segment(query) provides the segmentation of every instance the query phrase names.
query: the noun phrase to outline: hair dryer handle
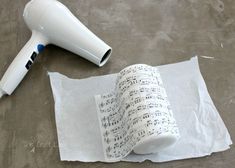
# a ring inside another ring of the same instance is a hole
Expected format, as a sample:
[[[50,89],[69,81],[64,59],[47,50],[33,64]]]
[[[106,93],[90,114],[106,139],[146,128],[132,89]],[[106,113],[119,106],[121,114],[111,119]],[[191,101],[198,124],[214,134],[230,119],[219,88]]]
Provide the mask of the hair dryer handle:
[[[47,44],[47,40],[39,33],[35,32],[33,32],[31,37],[30,39],[21,50],[11,64],[5,73],[0,82],[0,88],[1,94],[7,94],[9,95],[12,93],[22,80],[30,68],[33,63],[34,63],[35,59],[39,52],[41,52],[46,44]]]

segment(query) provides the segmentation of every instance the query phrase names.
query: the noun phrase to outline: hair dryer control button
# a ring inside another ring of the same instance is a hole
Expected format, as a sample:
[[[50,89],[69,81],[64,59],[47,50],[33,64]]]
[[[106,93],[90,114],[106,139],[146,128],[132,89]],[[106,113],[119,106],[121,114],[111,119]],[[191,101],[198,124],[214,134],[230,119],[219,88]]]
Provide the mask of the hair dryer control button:
[[[40,43],[37,47],[39,53],[43,51],[45,47],[45,46],[41,44]]]

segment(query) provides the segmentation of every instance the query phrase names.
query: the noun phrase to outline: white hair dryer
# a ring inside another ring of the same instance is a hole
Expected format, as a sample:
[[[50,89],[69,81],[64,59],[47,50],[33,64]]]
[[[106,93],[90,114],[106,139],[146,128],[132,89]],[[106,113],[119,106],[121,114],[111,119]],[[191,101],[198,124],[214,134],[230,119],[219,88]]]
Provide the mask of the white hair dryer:
[[[47,44],[53,44],[68,50],[83,57],[99,66],[104,65],[110,56],[112,50],[110,46],[105,43],[90,31],[70,12],[68,8],[61,3],[56,0],[31,0],[25,7],[23,16],[25,21],[27,25],[32,31],[32,35],[30,39],[18,54],[7,70],[0,82],[0,98],[5,94],[10,95],[15,89],[22,80],[28,71],[35,60],[36,56],[40,53]]]

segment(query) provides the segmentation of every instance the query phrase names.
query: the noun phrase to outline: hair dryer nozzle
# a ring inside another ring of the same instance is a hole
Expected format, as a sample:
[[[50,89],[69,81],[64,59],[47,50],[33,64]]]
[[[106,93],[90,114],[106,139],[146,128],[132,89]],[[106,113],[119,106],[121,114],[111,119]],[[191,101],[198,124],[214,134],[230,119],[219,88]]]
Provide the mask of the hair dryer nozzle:
[[[106,63],[110,56],[112,52],[112,51],[111,47],[104,55],[101,59],[100,64],[100,66],[102,66]]]

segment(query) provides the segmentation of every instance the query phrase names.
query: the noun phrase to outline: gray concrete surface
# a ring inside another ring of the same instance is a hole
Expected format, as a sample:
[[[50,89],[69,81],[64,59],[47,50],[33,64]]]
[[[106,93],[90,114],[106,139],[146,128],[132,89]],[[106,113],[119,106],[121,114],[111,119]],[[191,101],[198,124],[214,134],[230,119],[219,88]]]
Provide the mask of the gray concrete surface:
[[[57,140],[54,111],[54,103],[47,73],[49,71],[57,71],[73,78],[80,78],[117,72],[128,65],[136,63],[146,63],[152,65],[159,65],[186,60],[195,55],[199,56],[200,67],[211,96],[234,141],[235,138],[235,55],[235,0],[229,0],[104,0],[62,0],[83,23],[100,37],[113,47],[113,53],[111,59],[103,68],[99,68],[82,58],[55,46],[48,46],[39,57],[24,80],[13,94],[0,100],[0,168],[31,168],[36,167],[41,168],[48,167],[52,168],[97,167],[124,167],[128,168],[174,167],[180,168],[187,167],[199,167],[204,168],[218,167],[228,168],[235,166],[235,148],[233,144],[228,151],[213,154],[207,157],[157,164],[147,161],[140,163],[129,163],[123,162],[111,164],[98,163],[60,162]],[[29,38],[31,33],[24,23],[22,16],[23,10],[27,0],[0,0],[0,77]]]

